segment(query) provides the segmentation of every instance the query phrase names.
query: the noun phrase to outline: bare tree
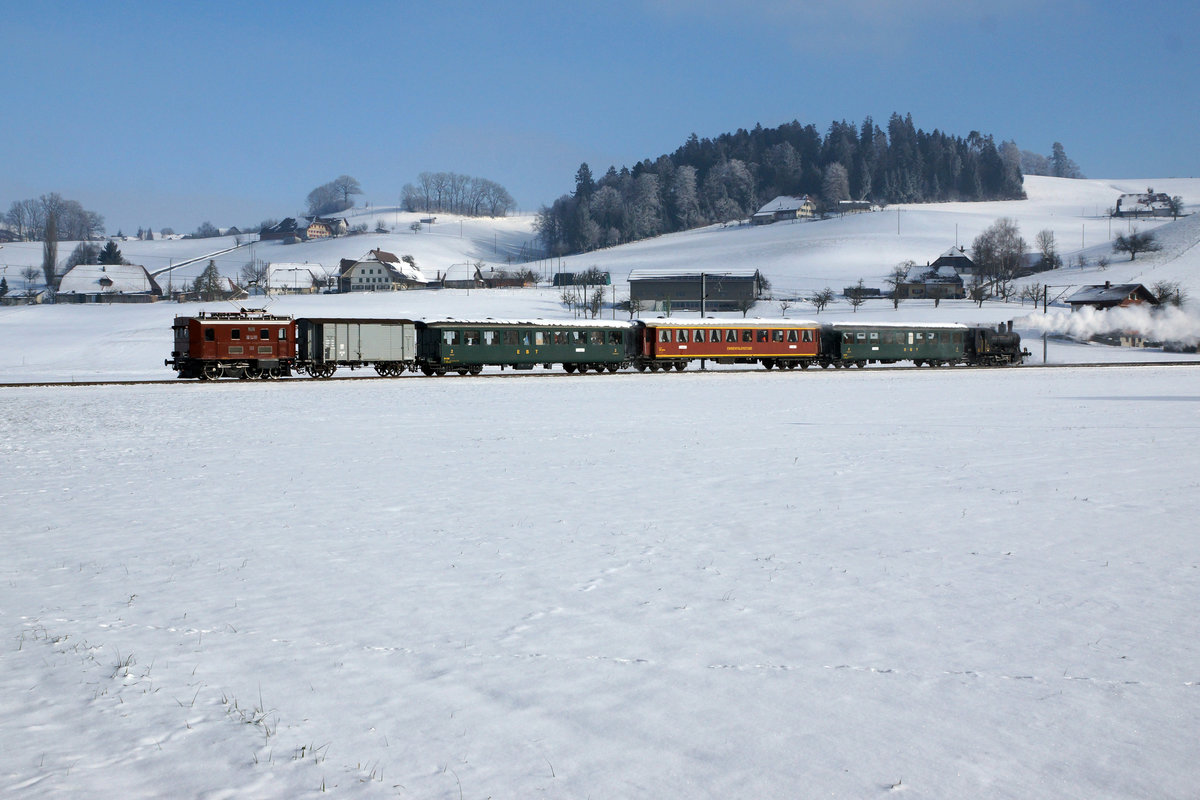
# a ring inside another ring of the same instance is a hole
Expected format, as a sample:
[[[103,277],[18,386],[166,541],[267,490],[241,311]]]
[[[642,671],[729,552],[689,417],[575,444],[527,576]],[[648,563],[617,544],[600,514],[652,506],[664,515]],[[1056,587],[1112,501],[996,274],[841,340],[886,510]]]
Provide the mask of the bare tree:
[[[44,238],[42,268],[48,293],[53,293],[57,286],[56,279],[58,234],[57,229],[57,215],[53,210],[47,215]]]
[[[1130,254],[1130,260],[1134,261],[1138,252],[1154,252],[1162,250],[1162,245],[1154,240],[1154,233],[1139,233],[1135,227],[1129,235],[1118,235],[1112,244],[1113,252],[1126,252]]]
[[[896,265],[885,279],[885,284],[891,287],[893,306],[894,310],[897,308],[901,300],[900,293],[900,287],[907,282],[909,271],[915,266],[915,262],[911,260],[907,260]]]
[[[1181,307],[1187,301],[1187,292],[1182,287],[1179,282],[1163,280],[1156,283],[1150,288],[1162,305],[1172,305],[1176,307]]]
[[[846,293],[848,303],[852,306],[853,311],[856,313],[858,308],[866,302],[865,283],[861,277],[855,286],[851,287]]]
[[[1035,244],[1040,254],[1040,265],[1042,270],[1054,270],[1062,266],[1062,260],[1056,249],[1056,237],[1052,230],[1046,229],[1039,232],[1035,238]]]
[[[836,300],[834,292],[829,286],[816,292],[809,298],[809,302],[814,306],[818,314],[826,307]]]
[[[782,298],[777,301],[780,308],[782,317],[786,318],[786,314],[789,309],[792,305],[792,300],[787,298]]]

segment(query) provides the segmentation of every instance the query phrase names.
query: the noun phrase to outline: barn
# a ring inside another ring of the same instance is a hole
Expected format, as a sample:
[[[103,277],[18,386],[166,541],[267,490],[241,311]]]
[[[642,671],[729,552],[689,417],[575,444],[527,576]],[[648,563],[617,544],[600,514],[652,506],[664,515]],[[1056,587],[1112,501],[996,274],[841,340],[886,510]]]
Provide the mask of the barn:
[[[650,270],[633,270],[629,277],[631,302],[644,310],[664,311],[683,310],[700,310],[703,295],[705,311],[746,311],[756,302],[766,288],[765,279],[757,269],[734,269],[722,271],[689,272]]]
[[[63,275],[55,297],[58,302],[90,303],[103,302],[124,302],[128,303],[153,302],[159,299],[162,294],[161,288],[143,266],[122,264],[118,265],[101,265],[79,264]]]

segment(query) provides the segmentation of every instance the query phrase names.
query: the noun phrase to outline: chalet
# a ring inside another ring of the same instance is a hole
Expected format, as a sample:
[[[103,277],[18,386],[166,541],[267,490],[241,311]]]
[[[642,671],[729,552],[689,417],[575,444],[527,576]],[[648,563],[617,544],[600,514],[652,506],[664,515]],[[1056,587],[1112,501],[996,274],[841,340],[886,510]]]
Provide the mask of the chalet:
[[[55,298],[60,302],[88,303],[103,302],[153,302],[161,297],[163,291],[142,265],[98,265],[82,264],[74,267],[63,275]]]
[[[631,271],[629,278],[631,303],[639,303],[644,310],[700,310],[702,292],[705,311],[744,311],[750,308],[763,293],[766,281],[757,269],[736,269],[707,272],[686,272],[640,269]]]
[[[793,196],[781,195],[772,200],[757,211],[751,218],[752,224],[758,225],[769,224],[780,221],[793,220],[801,218],[810,218],[815,215],[816,205],[807,195],[801,196]]]
[[[327,238],[345,235],[349,229],[348,222],[344,219],[331,218],[311,217],[305,232],[306,238],[311,239]]]
[[[339,292],[378,291],[393,291],[427,286],[430,282],[420,269],[389,252],[377,249],[371,251],[363,258],[358,260],[342,259],[339,266],[338,287]]]
[[[1117,307],[1125,307],[1145,304],[1160,305],[1154,294],[1141,284],[1120,284],[1116,285],[1107,282],[1103,285],[1085,286],[1064,300],[1073,311],[1085,307],[1097,309],[1105,309]]]
[[[450,266],[441,279],[441,285],[445,288],[461,288],[465,289],[486,287],[485,281],[479,266],[471,263],[459,263]]]

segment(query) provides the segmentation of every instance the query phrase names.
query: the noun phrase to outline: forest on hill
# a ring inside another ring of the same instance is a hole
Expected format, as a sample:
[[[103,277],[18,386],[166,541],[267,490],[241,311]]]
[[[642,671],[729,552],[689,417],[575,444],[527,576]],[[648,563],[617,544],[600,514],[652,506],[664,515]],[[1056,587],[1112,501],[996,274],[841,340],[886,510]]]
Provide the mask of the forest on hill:
[[[1022,151],[1010,140],[997,145],[992,136],[973,131],[964,138],[936,130],[928,133],[914,126],[911,115],[893,113],[885,130],[868,117],[858,126],[845,121],[833,122],[823,136],[814,125],[795,121],[773,128],[741,129],[709,139],[693,134],[673,153],[594,176],[586,162],[576,172],[574,193],[563,195],[538,213],[538,234],[549,251],[556,254],[578,253],[704,225],[743,219],[778,195],[809,196],[820,209],[835,209],[841,200],[863,200],[874,204],[1015,199],[1023,198]]]

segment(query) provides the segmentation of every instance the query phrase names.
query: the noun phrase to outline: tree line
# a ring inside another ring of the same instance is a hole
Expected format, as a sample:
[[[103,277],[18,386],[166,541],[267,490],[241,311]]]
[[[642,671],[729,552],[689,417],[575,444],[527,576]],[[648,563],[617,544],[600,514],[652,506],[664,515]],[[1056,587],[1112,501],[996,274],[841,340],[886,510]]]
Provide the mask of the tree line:
[[[794,121],[773,129],[760,126],[704,140],[693,134],[673,153],[617,170],[614,166],[597,180],[586,162],[576,171],[574,192],[541,209],[537,223],[538,234],[551,253],[576,253],[703,225],[744,219],[777,195],[808,196],[826,209],[835,209],[840,200],[863,200],[878,204],[1024,198],[1020,150],[1013,141],[996,144],[992,136],[973,131],[966,138],[935,130],[928,133],[914,126],[911,115],[892,114],[884,130],[869,117],[858,127],[845,121],[833,122],[823,136],[814,125]]]
[[[95,212],[85,210],[79,202],[66,199],[57,193],[48,193],[39,197],[13,202],[2,218],[3,223],[20,239],[27,241],[44,241],[49,223],[53,219],[55,232],[58,240],[71,241],[84,241],[98,238],[103,235],[105,229],[103,216]]]
[[[450,172],[421,172],[416,183],[407,183],[402,187],[401,204],[408,211],[431,213],[452,213],[467,216],[504,216],[517,206],[507,189],[494,181]]]

